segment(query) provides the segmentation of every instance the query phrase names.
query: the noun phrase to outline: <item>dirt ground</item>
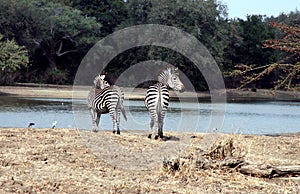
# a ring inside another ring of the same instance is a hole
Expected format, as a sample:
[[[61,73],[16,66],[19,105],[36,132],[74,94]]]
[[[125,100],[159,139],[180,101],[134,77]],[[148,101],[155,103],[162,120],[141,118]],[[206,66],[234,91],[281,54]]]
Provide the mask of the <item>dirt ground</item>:
[[[0,128],[0,193],[143,193],[296,193],[300,193],[300,180],[298,175],[270,178],[260,178],[254,175],[246,175],[240,172],[237,167],[229,168],[216,168],[208,167],[204,168],[199,163],[202,153],[216,153],[214,148],[215,144],[227,158],[226,150],[221,142],[231,142],[230,147],[231,156],[252,164],[269,166],[300,165],[300,133],[272,137],[268,136],[220,134],[184,133],[165,132],[166,140],[160,140],[148,139],[144,131],[121,131],[121,135],[115,135],[110,131],[95,132],[70,129],[5,128]],[[210,155],[211,160],[219,160],[216,155]]]

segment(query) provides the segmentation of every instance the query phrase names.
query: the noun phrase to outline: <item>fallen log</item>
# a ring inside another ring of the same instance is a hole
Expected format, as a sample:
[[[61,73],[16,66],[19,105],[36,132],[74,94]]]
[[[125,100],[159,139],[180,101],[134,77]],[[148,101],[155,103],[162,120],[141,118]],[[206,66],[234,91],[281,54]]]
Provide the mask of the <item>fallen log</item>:
[[[280,166],[259,165],[256,164],[248,164],[240,166],[239,171],[241,173],[246,175],[250,175],[255,177],[270,178],[282,177],[291,176],[300,176],[300,165],[296,165]]]
[[[168,161],[169,160],[164,161],[163,167],[166,171],[170,172],[190,170],[192,168],[196,170],[206,170],[215,169],[228,171],[237,171],[243,174],[255,177],[262,178],[287,178],[295,177],[300,178],[300,165],[281,165],[275,166],[263,164],[256,164],[249,161],[245,161],[244,157],[241,153],[241,151],[237,152],[238,149],[235,147],[232,138],[218,140],[206,151],[195,149],[197,151],[195,153],[191,154]]]

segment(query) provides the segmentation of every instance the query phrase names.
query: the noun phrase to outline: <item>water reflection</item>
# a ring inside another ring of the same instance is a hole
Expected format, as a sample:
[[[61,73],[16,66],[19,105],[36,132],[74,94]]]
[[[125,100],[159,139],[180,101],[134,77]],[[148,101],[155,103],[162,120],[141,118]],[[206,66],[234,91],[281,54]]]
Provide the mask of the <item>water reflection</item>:
[[[58,122],[57,127],[67,127],[87,129],[91,129],[91,121],[89,113],[86,106],[86,100],[73,100],[76,105],[72,111],[72,99],[57,99],[0,97],[0,127],[27,127],[30,122],[34,122],[36,127],[51,127],[54,121]],[[300,102],[254,102],[250,103],[228,103],[226,106],[226,115],[224,124],[222,129],[217,129],[218,131],[229,133],[262,134],[267,134],[296,132],[300,132]],[[178,102],[170,102],[170,105],[165,122],[165,130],[182,131],[188,131],[205,132],[210,122],[211,115],[213,110],[210,103],[192,103],[186,102],[182,103]],[[144,101],[137,101],[131,100],[125,102],[128,120],[126,123],[121,116],[121,130],[148,130],[150,117],[144,106]],[[113,126],[109,115],[103,115],[101,118],[101,128],[110,130]]]

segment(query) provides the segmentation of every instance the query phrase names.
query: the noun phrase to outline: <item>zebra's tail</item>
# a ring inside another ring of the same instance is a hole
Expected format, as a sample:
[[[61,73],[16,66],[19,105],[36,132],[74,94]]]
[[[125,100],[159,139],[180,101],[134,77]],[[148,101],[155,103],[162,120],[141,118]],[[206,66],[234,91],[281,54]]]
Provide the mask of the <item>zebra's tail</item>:
[[[119,96],[116,108],[116,112],[118,112],[118,109],[120,109],[125,120],[127,121],[127,118],[125,110],[122,101],[121,103],[121,98],[122,98],[120,94]]]
[[[159,93],[159,96],[157,105],[156,110],[157,112],[158,126],[160,129],[162,118],[162,106],[161,97],[161,93]]]

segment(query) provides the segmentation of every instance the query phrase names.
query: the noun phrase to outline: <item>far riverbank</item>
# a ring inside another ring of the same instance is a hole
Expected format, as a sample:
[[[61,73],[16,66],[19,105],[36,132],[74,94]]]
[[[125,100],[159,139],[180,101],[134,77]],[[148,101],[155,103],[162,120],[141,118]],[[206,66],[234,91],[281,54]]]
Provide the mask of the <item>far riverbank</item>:
[[[0,86],[0,96],[17,97],[24,97],[29,98],[33,97],[38,98],[77,98],[82,99],[86,98],[90,87],[88,86],[84,86],[76,88],[75,96],[73,93],[73,85],[61,85],[39,84],[18,84],[15,86]],[[257,89],[256,91],[252,91],[247,89],[239,90],[231,89],[227,89],[226,92],[227,101],[231,102],[260,101],[300,101],[300,91],[284,91],[276,90],[278,91],[263,89]],[[173,91],[170,92],[170,97],[175,100],[180,99],[188,100],[198,98],[199,101],[210,101],[211,96],[209,92],[197,92],[197,94],[187,91],[183,93],[176,93]],[[145,95],[146,89],[142,88],[123,88],[125,93],[125,98],[130,99],[139,100],[143,100]]]

